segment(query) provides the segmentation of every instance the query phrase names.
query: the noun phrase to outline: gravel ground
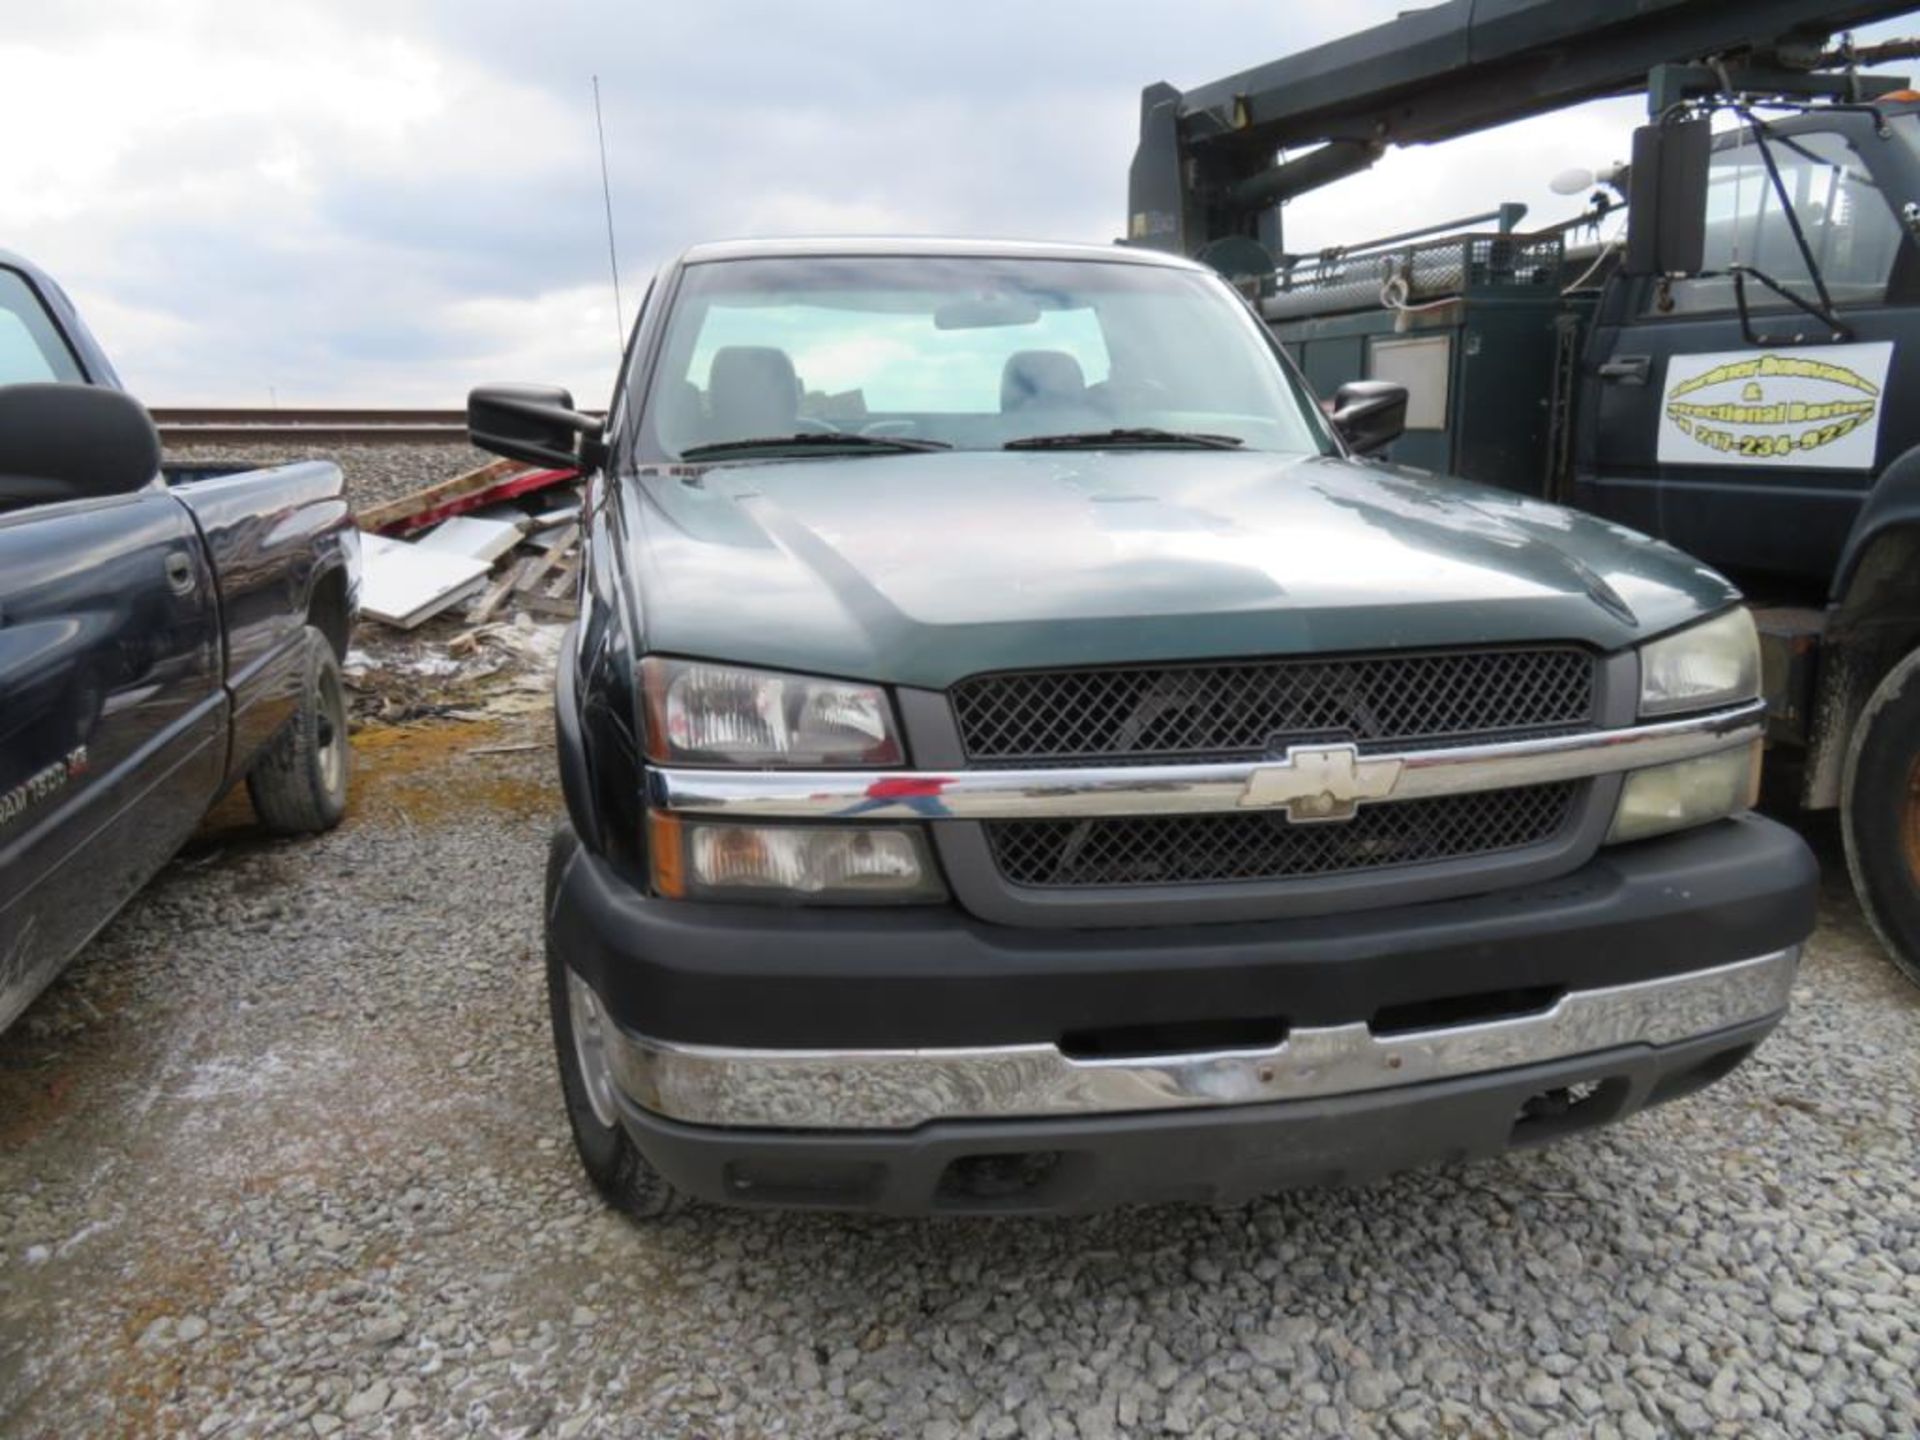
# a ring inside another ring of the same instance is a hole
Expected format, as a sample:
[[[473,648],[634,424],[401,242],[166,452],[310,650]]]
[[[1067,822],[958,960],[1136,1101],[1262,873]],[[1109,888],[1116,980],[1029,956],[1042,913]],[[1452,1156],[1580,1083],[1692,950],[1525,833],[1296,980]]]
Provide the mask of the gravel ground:
[[[495,458],[465,445],[413,444],[343,444],[326,447],[307,445],[276,446],[250,443],[243,445],[169,446],[164,457],[170,461],[268,466],[309,459],[331,459],[340,465],[345,477],[348,501],[356,511],[395,498],[475,468]]]
[[[1554,1149],[1342,1191],[1295,1193],[1234,1210],[1151,1209],[1067,1222],[960,1220],[920,1223],[706,1211],[640,1231],[603,1210],[576,1170],[552,1073],[536,947],[544,838],[559,806],[545,751],[471,752],[546,741],[540,716],[363,732],[355,806],[344,828],[316,842],[269,842],[231,804],[0,1043],[0,1434],[31,1436],[137,1434],[1100,1437],[1115,1435],[1910,1435],[1920,1431],[1919,1065],[1920,998],[1874,950],[1827,844],[1827,907],[1787,1024],[1751,1064],[1710,1092]]]

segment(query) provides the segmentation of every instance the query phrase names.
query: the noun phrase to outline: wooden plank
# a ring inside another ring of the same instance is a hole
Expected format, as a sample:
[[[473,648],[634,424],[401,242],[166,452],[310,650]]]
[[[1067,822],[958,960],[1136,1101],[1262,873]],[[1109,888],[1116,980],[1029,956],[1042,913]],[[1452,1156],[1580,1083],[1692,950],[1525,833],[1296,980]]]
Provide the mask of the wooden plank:
[[[517,588],[522,573],[534,563],[534,557],[530,557],[510,567],[505,574],[495,579],[469,608],[467,614],[468,619],[477,625],[483,625],[492,618],[502,603]]]
[[[443,503],[483,490],[528,468],[522,462],[501,458],[472,470],[399,498],[370,507],[358,513],[356,520],[361,529],[378,533],[403,524]]]
[[[532,614],[562,619],[578,618],[578,604],[571,595],[563,597],[551,597],[535,591],[520,591],[512,596],[512,608]]]
[[[577,472],[570,470],[528,470],[507,477],[485,488],[434,506],[390,527],[390,532],[405,533],[451,517],[463,515],[522,494],[534,493],[565,484],[576,478]]]
[[[529,557],[516,584],[516,589],[527,590],[537,587],[543,577],[565,558],[579,538],[580,526],[576,523],[568,526],[560,542],[536,555]]]
[[[577,587],[579,572],[578,556],[576,551],[570,558],[555,569],[552,575],[541,588],[547,596],[557,598],[567,595]]]

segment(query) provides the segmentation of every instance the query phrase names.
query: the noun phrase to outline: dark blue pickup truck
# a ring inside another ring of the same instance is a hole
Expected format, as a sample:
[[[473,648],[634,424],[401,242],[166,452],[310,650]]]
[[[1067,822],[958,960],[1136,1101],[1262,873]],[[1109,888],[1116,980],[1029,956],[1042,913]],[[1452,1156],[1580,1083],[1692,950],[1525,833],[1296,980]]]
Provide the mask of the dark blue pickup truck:
[[[12,1022],[80,947],[163,865],[225,790],[244,777],[262,824],[283,834],[326,829],[342,817],[347,791],[347,736],[339,668],[356,608],[358,549],[337,466],[319,461],[246,472],[162,467],[158,436],[144,408],[128,394],[60,287],[27,262],[0,251],[0,1028]]]

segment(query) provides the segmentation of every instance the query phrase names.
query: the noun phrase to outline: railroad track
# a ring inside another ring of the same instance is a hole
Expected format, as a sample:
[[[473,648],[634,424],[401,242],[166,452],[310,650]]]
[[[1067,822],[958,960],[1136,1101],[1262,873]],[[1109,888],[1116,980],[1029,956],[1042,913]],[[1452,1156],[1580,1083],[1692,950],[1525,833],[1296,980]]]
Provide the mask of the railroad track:
[[[228,408],[158,408],[151,411],[164,443],[170,446],[268,444],[463,444],[466,437],[466,411],[455,409]]]

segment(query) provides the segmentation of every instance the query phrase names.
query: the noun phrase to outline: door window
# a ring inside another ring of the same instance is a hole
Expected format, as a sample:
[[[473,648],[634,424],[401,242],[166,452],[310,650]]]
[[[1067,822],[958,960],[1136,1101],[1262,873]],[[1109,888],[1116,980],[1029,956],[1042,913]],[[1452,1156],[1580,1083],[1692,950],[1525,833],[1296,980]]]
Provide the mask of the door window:
[[[13,270],[0,267],[0,384],[59,381],[76,383],[85,379],[79,366],[33,289]]]
[[[1882,300],[1902,236],[1900,226],[1861,157],[1843,137],[1831,131],[1768,137],[1768,147],[1831,299],[1836,307]],[[1758,145],[1751,137],[1714,152],[1706,194],[1704,275],[1672,283],[1673,310],[1687,314],[1732,309],[1735,303],[1729,267],[1740,264],[1756,268],[1798,296],[1817,302],[1817,294]],[[1788,303],[1751,279],[1745,288],[1750,308],[1781,308]]]

